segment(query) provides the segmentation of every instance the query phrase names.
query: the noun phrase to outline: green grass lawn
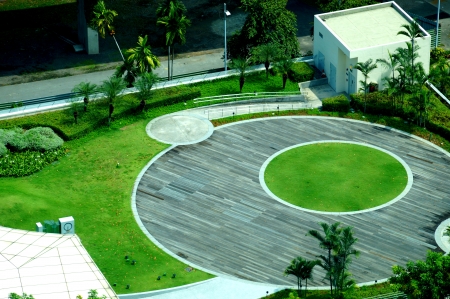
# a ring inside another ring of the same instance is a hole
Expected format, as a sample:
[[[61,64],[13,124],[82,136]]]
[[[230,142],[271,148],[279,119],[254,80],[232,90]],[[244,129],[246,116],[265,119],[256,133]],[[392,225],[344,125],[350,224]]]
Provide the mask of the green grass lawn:
[[[110,284],[117,283],[115,290],[119,294],[173,287],[214,277],[201,271],[185,272],[187,266],[164,253],[145,236],[137,225],[131,211],[130,205],[132,188],[137,175],[152,157],[168,146],[149,138],[144,131],[149,119],[140,120],[119,120],[113,123],[112,127],[98,130],[83,138],[65,143],[70,152],[58,162],[31,176],[20,178],[0,178],[0,197],[2,201],[0,208],[0,225],[20,229],[33,230],[36,222],[68,216],[74,216],[76,223],[76,233]],[[169,112],[162,109],[156,109],[147,115],[150,119],[156,115]],[[138,261],[135,267],[124,261],[125,254]],[[160,281],[156,280],[157,276],[167,273]],[[130,290],[125,289],[126,284],[131,284]],[[177,274],[175,279],[170,278],[173,273]]]
[[[391,156],[378,150],[364,146],[342,143],[321,143],[294,148],[281,154],[271,161],[265,170],[265,182],[269,189],[280,198],[292,204],[308,209],[331,212],[343,212],[367,209],[383,204],[393,199],[403,191],[407,182],[407,174],[401,163]]]

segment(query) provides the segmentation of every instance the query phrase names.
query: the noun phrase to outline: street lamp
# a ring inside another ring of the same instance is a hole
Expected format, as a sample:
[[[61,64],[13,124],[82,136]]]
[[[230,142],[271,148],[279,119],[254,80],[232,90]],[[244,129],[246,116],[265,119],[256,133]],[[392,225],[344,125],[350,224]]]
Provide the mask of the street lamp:
[[[224,40],[225,44],[224,53],[224,70],[226,73],[227,69],[227,43],[226,26],[226,17],[231,15],[231,13],[227,10],[226,9],[226,3],[224,3]]]
[[[440,6],[440,0],[438,0],[438,5],[437,18],[436,31],[435,48],[439,47],[438,46],[439,32],[439,22]]]

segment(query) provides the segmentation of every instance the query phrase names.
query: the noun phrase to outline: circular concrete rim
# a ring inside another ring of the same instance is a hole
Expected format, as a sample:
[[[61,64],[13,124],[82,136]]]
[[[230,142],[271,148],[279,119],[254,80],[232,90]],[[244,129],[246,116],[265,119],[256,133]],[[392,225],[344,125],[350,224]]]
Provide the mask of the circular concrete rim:
[[[259,178],[261,186],[268,195],[279,202],[292,208],[307,212],[326,215],[351,215],[374,211],[391,205],[393,204],[405,196],[410,190],[413,184],[413,175],[411,169],[403,159],[393,153],[379,147],[359,142],[336,140],[324,140],[320,141],[308,142],[291,146],[283,149],[270,156],[263,164],[259,173]],[[399,162],[400,162],[406,171],[407,175],[407,183],[405,189],[395,198],[381,205],[371,208],[362,210],[346,212],[330,212],[308,209],[292,204],[280,198],[271,192],[265,182],[264,173],[269,163],[276,157],[281,154],[294,148],[315,144],[319,144],[321,143],[339,143],[352,144],[369,147],[385,153],[391,156]]]
[[[435,232],[435,240],[438,246],[447,254],[449,254],[450,252],[450,244],[449,242],[450,240],[444,240],[444,238],[450,239],[448,238],[450,237],[444,237],[443,234],[445,230],[449,225],[450,227],[450,218],[445,220],[437,227],[437,228]]]
[[[239,278],[223,273],[221,273],[198,266],[191,262],[177,255],[163,245],[149,232],[142,222],[137,211],[136,200],[136,195],[138,186],[141,179],[149,167],[167,152],[175,148],[175,146],[171,146],[153,157],[141,171],[135,181],[131,197],[131,207],[133,215],[138,225],[144,234],[157,246],[167,254],[183,263],[192,267],[217,276],[231,277],[237,280],[241,280]],[[365,121],[325,116],[276,116],[274,117],[267,117],[256,119],[245,120],[227,124],[217,127],[216,130],[243,123],[259,121],[276,118],[278,119],[295,118],[308,118],[325,119],[358,123],[363,124],[370,124],[381,128],[385,128],[420,141],[432,146],[432,147],[450,157],[449,153],[440,147],[424,139],[412,134],[380,124],[372,123]],[[390,278],[381,278],[376,281],[369,281],[356,284],[360,286],[371,285],[387,281]]]
[[[146,132],[149,137],[156,140],[167,144],[178,145],[186,145],[198,143],[203,141],[207,139],[212,135],[214,131],[214,127],[211,122],[207,119],[199,116],[190,114],[183,113],[177,114],[171,114],[162,116],[154,119],[147,124],[146,128]],[[199,138],[191,141],[181,142],[174,142],[170,140],[166,140],[153,134],[152,130],[152,126],[159,121],[170,118],[174,118],[175,117],[184,117],[194,119],[203,123],[207,125],[208,130]]]

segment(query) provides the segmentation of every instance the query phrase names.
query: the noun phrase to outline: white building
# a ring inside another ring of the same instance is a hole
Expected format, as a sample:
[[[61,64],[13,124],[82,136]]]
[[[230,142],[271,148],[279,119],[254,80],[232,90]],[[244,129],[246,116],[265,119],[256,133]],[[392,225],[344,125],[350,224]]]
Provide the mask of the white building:
[[[378,59],[385,59],[389,61],[388,50],[392,55],[398,47],[406,48],[406,43],[411,40],[403,35],[397,35],[398,32],[405,29],[401,25],[410,23],[414,20],[393,1],[390,2],[316,15],[314,21],[314,58],[316,67],[327,76],[329,85],[337,92],[356,93],[362,85],[358,82],[363,79],[362,74],[353,67],[359,62],[364,62],[371,58],[374,62]],[[429,69],[431,37],[424,29],[421,37],[415,38],[414,44],[420,47],[418,53],[420,57],[416,60],[422,62],[425,70]],[[390,75],[390,71],[380,65],[369,74],[368,82],[378,83],[379,89],[383,89],[383,78]]]

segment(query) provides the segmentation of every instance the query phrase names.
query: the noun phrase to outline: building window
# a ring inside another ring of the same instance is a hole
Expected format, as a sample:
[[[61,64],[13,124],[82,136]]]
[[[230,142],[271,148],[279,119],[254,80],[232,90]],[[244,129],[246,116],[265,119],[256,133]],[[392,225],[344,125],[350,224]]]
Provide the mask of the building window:
[[[320,33],[319,31],[319,35],[322,39],[323,37],[322,33]]]

